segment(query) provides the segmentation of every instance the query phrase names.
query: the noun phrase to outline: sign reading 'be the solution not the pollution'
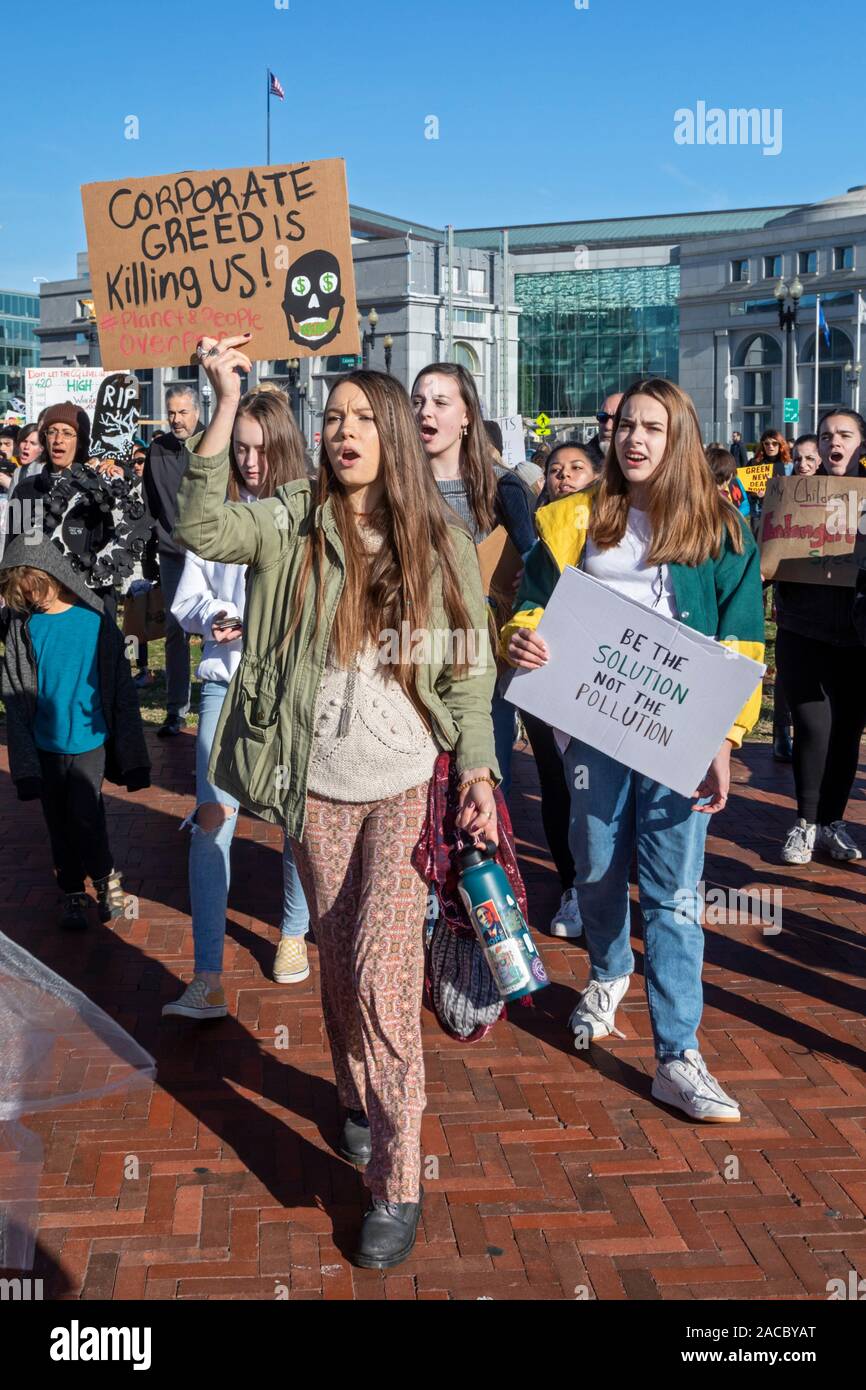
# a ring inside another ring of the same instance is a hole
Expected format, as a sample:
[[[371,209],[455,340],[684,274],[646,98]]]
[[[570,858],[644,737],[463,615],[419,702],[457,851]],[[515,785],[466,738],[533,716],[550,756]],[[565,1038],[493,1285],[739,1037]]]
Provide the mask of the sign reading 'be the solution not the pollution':
[[[515,673],[506,696],[515,705],[644,775],[688,797],[695,791],[733,723],[762,678],[764,666],[622,595],[574,568],[564,569],[538,629],[550,648],[550,661],[541,669]]]
[[[95,309],[103,364],[114,371],[189,363],[200,338],[252,333],[252,354],[260,360],[331,354],[355,355],[360,351],[345,170],[340,158],[302,164],[184,173],[83,186],[82,193]]]

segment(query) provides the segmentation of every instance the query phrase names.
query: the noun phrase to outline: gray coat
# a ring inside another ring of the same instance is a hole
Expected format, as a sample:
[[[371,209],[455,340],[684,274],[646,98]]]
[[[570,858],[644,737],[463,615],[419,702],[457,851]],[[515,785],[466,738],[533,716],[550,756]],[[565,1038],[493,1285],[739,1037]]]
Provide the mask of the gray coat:
[[[133,681],[121,633],[116,624],[104,612],[102,600],[85,585],[82,575],[74,570],[59,548],[50,539],[31,544],[32,537],[21,535],[9,539],[0,566],[0,571],[27,564],[51,575],[102,617],[98,641],[98,664],[101,700],[107,728],[105,776],[109,781],[125,785],[130,792],[149,786],[150,763],[142,726],[137,691]],[[6,706],[8,747],[11,774],[21,800],[36,799],[41,793],[41,763],[33,735],[38,682],[37,669],[29,631],[30,615],[6,608],[0,609],[0,634],[6,641],[0,669],[0,691]]]

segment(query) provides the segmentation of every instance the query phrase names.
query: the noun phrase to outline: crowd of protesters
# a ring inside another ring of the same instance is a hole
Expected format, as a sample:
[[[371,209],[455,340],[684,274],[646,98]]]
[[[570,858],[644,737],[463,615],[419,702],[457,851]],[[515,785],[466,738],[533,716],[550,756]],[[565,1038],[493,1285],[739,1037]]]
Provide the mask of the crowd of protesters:
[[[106,504],[74,554],[32,531],[33,508],[56,509],[59,480],[93,475],[126,482],[146,515],[151,542],[135,553],[141,585],[160,583],[165,610],[165,718],[156,736],[177,738],[191,716],[190,634],[201,639],[194,784],[187,818],[193,978],[162,1014],[203,1021],[228,1014],[222,974],[232,841],[242,807],[283,830],[282,897],[273,979],[289,985],[308,978],[307,929],[316,937],[324,1016],[344,1120],[339,1152],[364,1171],[372,1199],[358,1238],[356,1263],[388,1269],[412,1250],[421,1206],[420,1129],[425,1102],[421,1023],[427,884],[415,865],[439,757],[452,757],[456,830],[479,843],[498,844],[516,737],[525,734],[537,763],[543,825],[561,890],[549,932],[586,943],[590,979],[567,1020],[577,1046],[616,1034],[616,1012],[631,985],[629,878],[635,859],[656,1070],[651,1094],[697,1122],[737,1122],[741,1108],[710,1073],[700,1051],[703,950],[700,889],[708,824],[729,798],[731,756],[759,720],[760,686],[737,717],[689,798],[548,725],[505,699],[510,671],[539,668],[557,655],[536,632],[562,570],[574,565],[613,590],[760,661],[764,652],[765,594],[753,526],[761,506],[740,470],[769,462],[773,473],[859,477],[866,473],[866,422],[852,409],[832,409],[791,447],[779,430],[764,430],[751,459],[740,436],[705,448],[692,400],[672,382],[651,378],[605,397],[594,438],[559,441],[513,469],[503,465],[501,433],[484,416],[472,375],[453,363],[429,363],[406,392],[390,375],[355,370],[333,385],[325,407],[317,475],[310,478],[304,442],[283,392],[239,389],[250,367],[248,336],[202,341],[197,355],[214,393],[214,415],[203,429],[198,391],[180,383],[166,397],[167,430],[119,464],[91,460],[88,416],[69,402],[49,407],[36,423],[0,430],[0,505],[7,506],[0,574],[2,671],[10,768],[20,799],[41,800],[66,930],[87,928],[92,883],[103,922],[124,913],[123,879],[111,853],[102,790],[104,778],[140,791],[150,780],[137,692],[155,683],[144,642],[134,651],[135,675],[115,616],[116,584],[96,581]],[[806,864],[817,850],[844,862],[862,857],[845,819],[866,718],[866,587],[777,582],[775,756],[792,761],[798,816],[780,852],[787,865]],[[478,633],[488,660],[471,661],[452,649],[419,662],[403,651],[383,661],[380,634],[411,629]],[[505,592],[481,576],[491,544],[511,546],[512,582]]]

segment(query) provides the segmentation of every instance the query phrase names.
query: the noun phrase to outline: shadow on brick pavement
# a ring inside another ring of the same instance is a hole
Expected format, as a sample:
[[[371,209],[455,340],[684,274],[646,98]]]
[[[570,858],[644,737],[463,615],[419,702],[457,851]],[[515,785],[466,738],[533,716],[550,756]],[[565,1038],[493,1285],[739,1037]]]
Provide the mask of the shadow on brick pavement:
[[[162,743],[150,735],[154,787],[133,797],[111,788],[107,799],[112,844],[129,892],[137,895],[139,917],[75,937],[58,932],[47,839],[38,806],[16,802],[2,749],[0,927],[116,1017],[158,1059],[157,1087],[33,1118],[45,1145],[36,1269],[52,1298],[370,1299],[825,1299],[827,1280],[866,1270],[866,904],[862,866],[818,862],[794,871],[779,865],[779,845],[793,817],[790,770],[773,763],[769,746],[752,744],[735,759],[731,799],[710,827],[706,887],[781,893],[782,932],[768,937],[757,920],[707,923],[703,1050],[712,1071],[742,1102],[741,1125],[700,1126],[650,1100],[654,1053],[642,982],[643,959],[637,914],[633,917],[636,976],[616,1021],[625,1036],[576,1053],[565,1023],[588,973],[584,945],[546,935],[560,891],[543,838],[534,763],[518,751],[512,805],[534,929],[552,982],[532,1009],[516,1006],[483,1042],[468,1048],[448,1040],[424,1014],[428,1104],[423,1130],[425,1202],[418,1244],[411,1260],[389,1273],[353,1270],[347,1260],[364,1200],[359,1176],[332,1152],[340,1121],[319,1003],[316,946],[309,980],[289,988],[270,980],[280,899],[280,837],[275,828],[242,815],[235,843],[225,967],[231,1018],[205,1025],[160,1019],[161,1008],[193,970],[187,887],[187,838],[178,828],[192,801],[193,735]],[[851,802],[850,820],[863,824],[863,775]]]

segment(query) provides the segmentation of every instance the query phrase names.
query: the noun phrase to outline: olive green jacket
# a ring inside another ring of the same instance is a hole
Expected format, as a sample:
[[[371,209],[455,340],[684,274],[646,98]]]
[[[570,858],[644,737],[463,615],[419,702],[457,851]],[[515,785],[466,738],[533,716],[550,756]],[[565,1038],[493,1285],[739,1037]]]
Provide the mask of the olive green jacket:
[[[228,503],[229,450],[208,459],[195,453],[200,434],[188,441],[189,458],[179,491],[175,540],[204,559],[248,566],[242,660],[230,684],[217,728],[208,770],[208,779],[264,819],[282,826],[292,837],[301,838],[305,822],[307,775],[312,746],[315,703],[327,655],[334,616],[344,583],[345,558],[331,502],[317,506],[308,480],[281,487],[273,498],[252,504]],[[462,596],[481,647],[478,663],[466,676],[457,679],[450,664],[439,567],[434,569],[429,638],[425,645],[411,632],[416,657],[416,690],[441,750],[455,750],[458,771],[485,766],[498,778],[490,710],[496,670],[487,634],[486,608],[474,543],[459,523],[449,527]],[[301,618],[284,652],[279,651],[294,614],[293,599],[308,535],[315,526],[324,530],[328,563],[323,577],[322,622],[316,628],[314,581],[307,586]]]

